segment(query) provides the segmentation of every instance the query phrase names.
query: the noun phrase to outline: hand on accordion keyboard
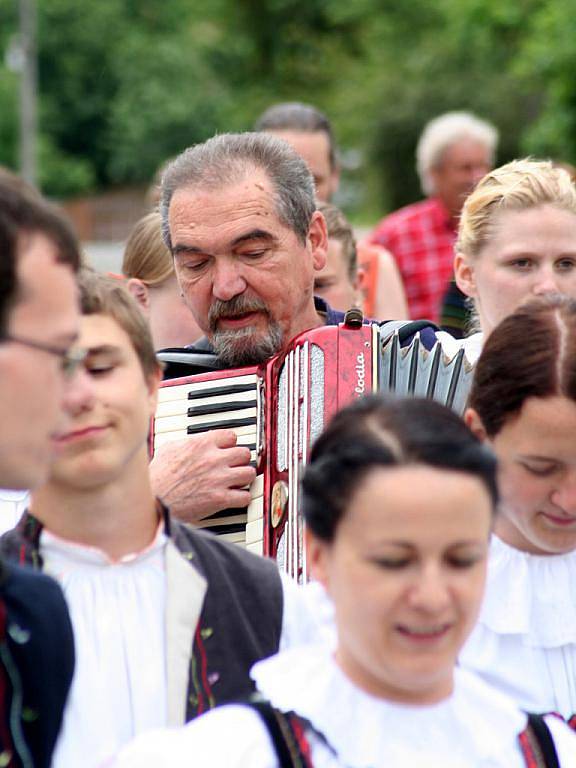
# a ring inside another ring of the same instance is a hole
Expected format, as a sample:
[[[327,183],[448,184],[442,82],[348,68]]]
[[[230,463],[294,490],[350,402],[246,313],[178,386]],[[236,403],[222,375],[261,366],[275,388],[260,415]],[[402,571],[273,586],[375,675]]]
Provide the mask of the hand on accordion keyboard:
[[[207,432],[162,445],[158,448],[150,465],[152,484],[154,492],[170,509],[174,516],[186,522],[195,523],[207,516],[224,509],[247,507],[250,501],[250,491],[246,488],[256,477],[256,470],[250,464],[250,451],[248,447],[236,445],[236,435],[233,430],[221,429]]]

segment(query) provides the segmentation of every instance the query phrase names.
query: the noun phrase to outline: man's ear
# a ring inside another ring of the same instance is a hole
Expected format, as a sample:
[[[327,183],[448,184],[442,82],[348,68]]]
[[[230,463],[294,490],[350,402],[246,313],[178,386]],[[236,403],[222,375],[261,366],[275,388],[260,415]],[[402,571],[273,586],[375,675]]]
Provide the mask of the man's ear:
[[[454,274],[456,283],[459,289],[467,296],[473,298],[476,296],[476,289],[475,270],[473,264],[462,254],[457,252],[454,261]]]
[[[328,238],[326,221],[323,215],[320,211],[315,211],[312,217],[308,233],[308,241],[310,245],[313,261],[313,267],[315,271],[320,271],[325,267],[327,260]]]
[[[149,288],[143,281],[137,278],[131,278],[127,281],[126,285],[129,291],[146,314],[148,312],[150,303],[149,300]]]
[[[472,408],[467,408],[463,417],[467,426],[480,441],[484,442],[488,439],[486,431],[484,426],[477,411]]]

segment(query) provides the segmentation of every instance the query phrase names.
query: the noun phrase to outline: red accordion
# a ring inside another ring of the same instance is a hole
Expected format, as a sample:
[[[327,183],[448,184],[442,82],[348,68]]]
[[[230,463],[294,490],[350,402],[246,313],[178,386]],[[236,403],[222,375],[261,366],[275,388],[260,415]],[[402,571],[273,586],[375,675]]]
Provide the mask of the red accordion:
[[[295,338],[286,351],[259,366],[217,371],[165,381],[161,386],[154,428],[154,448],[166,441],[179,439],[212,429],[229,428],[236,432],[239,444],[250,447],[258,476],[251,487],[252,501],[247,510],[226,510],[204,520],[202,525],[255,552],[277,558],[284,569],[293,576],[306,575],[299,508],[300,477],[312,444],[332,415],[353,399],[374,391],[433,397],[462,411],[473,371],[462,350],[455,358],[447,359],[439,343],[430,351],[423,348],[417,333],[408,346],[401,346],[397,330],[401,324],[367,325],[353,322],[313,329]]]

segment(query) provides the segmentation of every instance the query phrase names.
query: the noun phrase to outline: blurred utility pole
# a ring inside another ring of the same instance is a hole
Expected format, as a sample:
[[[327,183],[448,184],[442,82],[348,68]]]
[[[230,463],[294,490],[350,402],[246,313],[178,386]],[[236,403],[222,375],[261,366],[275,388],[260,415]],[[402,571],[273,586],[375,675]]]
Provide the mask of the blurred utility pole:
[[[37,35],[36,0],[19,0],[20,36],[21,59],[22,65],[20,73],[20,171],[23,178],[35,186],[37,178],[37,47],[36,39]]]

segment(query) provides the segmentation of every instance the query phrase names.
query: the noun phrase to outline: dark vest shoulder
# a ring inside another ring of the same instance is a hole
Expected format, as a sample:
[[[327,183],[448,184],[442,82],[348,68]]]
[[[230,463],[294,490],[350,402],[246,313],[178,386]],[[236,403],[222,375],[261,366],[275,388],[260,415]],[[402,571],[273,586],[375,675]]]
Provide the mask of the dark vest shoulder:
[[[208,580],[208,592],[220,591],[224,587],[224,595],[217,595],[220,602],[233,596],[241,601],[246,610],[251,609],[255,603],[260,603],[259,610],[274,614],[281,620],[283,605],[283,596],[280,576],[275,561],[252,554],[238,545],[230,544],[212,533],[172,520],[171,525],[171,535],[177,545],[184,538],[191,546],[194,555],[193,561],[198,570]]]
[[[187,705],[187,720],[191,719],[213,705],[244,698],[253,691],[254,685],[248,673],[253,664],[279,650],[283,612],[283,593],[279,572],[274,561],[251,554],[239,546],[226,543],[213,534],[172,521],[172,537],[177,547],[191,554],[191,562],[207,580],[207,590],[195,638],[193,655],[201,673],[193,677]]]
[[[74,667],[74,644],[72,627],[63,593],[57,583],[46,575],[3,562],[1,566],[0,599],[5,606],[4,647],[3,663],[11,667],[9,678],[10,684],[4,689],[3,710],[6,714],[11,713],[9,722],[4,723],[3,734],[9,733],[16,719],[20,718],[24,741],[31,754],[34,767],[49,768],[52,754],[61,725],[66,698],[72,679]]]

